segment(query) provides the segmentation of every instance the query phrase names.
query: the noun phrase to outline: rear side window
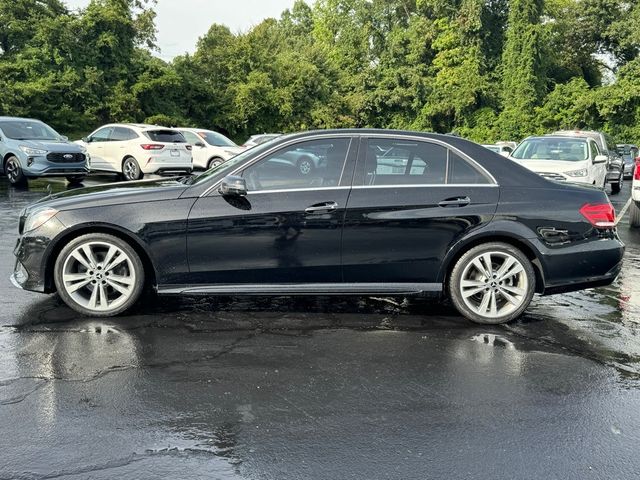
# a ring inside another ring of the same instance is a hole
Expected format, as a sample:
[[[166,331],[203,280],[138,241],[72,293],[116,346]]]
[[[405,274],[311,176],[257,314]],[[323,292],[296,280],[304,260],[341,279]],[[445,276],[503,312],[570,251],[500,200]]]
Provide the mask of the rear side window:
[[[150,139],[155,142],[178,143],[187,143],[186,139],[180,132],[173,130],[151,130],[143,133]]]
[[[128,128],[120,127],[115,127],[112,132],[110,138],[113,141],[125,141],[134,139],[139,136],[132,130]]]
[[[381,139],[369,139],[364,158],[364,172],[361,170],[354,184],[373,186],[459,184],[491,184],[490,179],[476,167],[443,145],[424,141]]]

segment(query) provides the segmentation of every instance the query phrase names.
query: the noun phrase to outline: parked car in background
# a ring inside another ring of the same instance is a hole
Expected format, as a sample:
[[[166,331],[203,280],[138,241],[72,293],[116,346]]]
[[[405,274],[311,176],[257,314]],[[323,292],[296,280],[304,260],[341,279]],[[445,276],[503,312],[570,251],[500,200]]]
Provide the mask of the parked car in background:
[[[179,130],[184,136],[188,143],[192,146],[193,162],[194,168],[203,169],[207,169],[218,166],[244,150],[227,137],[217,132],[211,130],[191,128],[179,128]]]
[[[145,174],[174,174],[189,173],[193,170],[192,157],[192,147],[187,142],[184,136],[177,130],[163,127],[141,124],[109,124],[99,128],[91,134],[77,143],[85,147],[91,156],[91,171],[111,172],[120,174],[127,181],[142,179]]]
[[[56,291],[67,305],[85,315],[105,317],[129,310],[148,283],[161,295],[324,295],[337,294],[370,295],[446,294],[463,316],[482,324],[504,323],[523,314],[535,293],[550,294],[611,284],[619,273],[624,250],[615,228],[615,212],[604,191],[566,183],[552,182],[469,141],[444,135],[378,130],[327,130],[285,136],[247,151],[197,177],[119,184],[63,192],[34,204],[21,213],[13,282],[23,289],[48,293]],[[306,175],[284,159],[302,152],[326,152],[322,166]],[[561,139],[583,148],[588,139]],[[387,167],[391,155],[394,169]]]
[[[498,153],[504,156],[508,157],[512,152],[514,148],[511,147],[507,145],[501,144],[483,144],[482,146],[496,153]]]
[[[606,180],[611,186],[612,195],[619,193],[622,187],[624,179],[624,169],[622,159],[618,157],[613,140],[608,134],[596,131],[576,130],[555,131],[552,135],[557,135],[581,137],[588,137],[594,139],[601,154],[607,156],[607,162],[606,166],[607,170]]]
[[[640,157],[640,152],[639,148],[635,145],[631,144],[618,144],[617,149],[618,153],[622,156],[624,165],[624,174],[625,178],[633,178],[636,162],[636,158]]]
[[[274,139],[282,135],[282,134],[277,133],[275,134],[264,134],[254,135],[249,138],[241,147],[247,148],[251,148]]]
[[[604,189],[606,182],[608,156],[602,154],[593,138],[587,136],[581,137],[577,136],[548,135],[529,137],[522,141],[512,154],[510,158],[520,164],[546,178],[553,180],[589,184]]]
[[[0,172],[5,174],[12,185],[25,184],[29,178],[34,178],[48,176],[63,176],[70,182],[79,182],[89,173],[88,158],[85,148],[70,142],[63,136],[41,121],[33,119],[10,117],[0,117]]]
[[[635,228],[636,227],[640,227],[640,157],[636,157],[635,162],[634,173],[632,179],[632,200],[629,208],[630,212],[630,226]]]

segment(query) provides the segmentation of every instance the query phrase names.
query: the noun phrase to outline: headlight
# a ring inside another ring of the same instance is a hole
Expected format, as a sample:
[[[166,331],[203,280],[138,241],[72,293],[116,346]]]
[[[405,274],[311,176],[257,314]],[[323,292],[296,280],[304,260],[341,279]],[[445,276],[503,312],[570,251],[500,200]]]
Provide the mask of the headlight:
[[[48,152],[46,150],[36,149],[27,146],[21,145],[19,147],[21,151],[28,155],[44,155]]]
[[[583,177],[588,176],[588,170],[586,169],[582,169],[573,171],[567,172],[564,173],[567,175],[573,177]]]
[[[51,208],[45,208],[43,209],[34,211],[26,218],[23,232],[25,233],[36,229],[43,225],[57,214],[59,212],[55,209]]]

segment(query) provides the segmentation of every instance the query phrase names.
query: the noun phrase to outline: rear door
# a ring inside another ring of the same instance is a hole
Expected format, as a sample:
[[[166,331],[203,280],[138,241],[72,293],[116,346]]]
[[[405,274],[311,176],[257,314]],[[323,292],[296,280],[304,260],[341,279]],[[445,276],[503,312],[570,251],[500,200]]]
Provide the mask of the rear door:
[[[343,273],[345,282],[435,283],[444,257],[453,244],[469,231],[489,222],[496,211],[499,194],[499,189],[490,175],[462,154],[440,142],[406,137],[373,136],[364,140],[360,150],[352,191],[348,202],[343,233]]]
[[[131,152],[130,143],[131,141],[139,137],[132,129],[125,127],[115,126],[110,135],[110,141],[104,144],[104,156],[106,161],[117,171],[121,171],[124,158]]]

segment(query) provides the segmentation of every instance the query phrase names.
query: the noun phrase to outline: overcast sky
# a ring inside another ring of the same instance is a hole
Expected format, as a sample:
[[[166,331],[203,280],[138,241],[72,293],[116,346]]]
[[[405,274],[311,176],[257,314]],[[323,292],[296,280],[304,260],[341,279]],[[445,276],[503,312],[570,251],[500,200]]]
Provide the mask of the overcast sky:
[[[294,0],[158,0],[156,8],[157,43],[162,51],[157,55],[166,60],[171,60],[174,56],[187,52],[193,53],[198,38],[205,34],[213,23],[227,24],[233,32],[244,31],[257,24],[264,19],[271,17],[278,18],[282,11],[293,6]],[[67,5],[71,8],[84,7],[88,6],[89,0],[65,0]]]

